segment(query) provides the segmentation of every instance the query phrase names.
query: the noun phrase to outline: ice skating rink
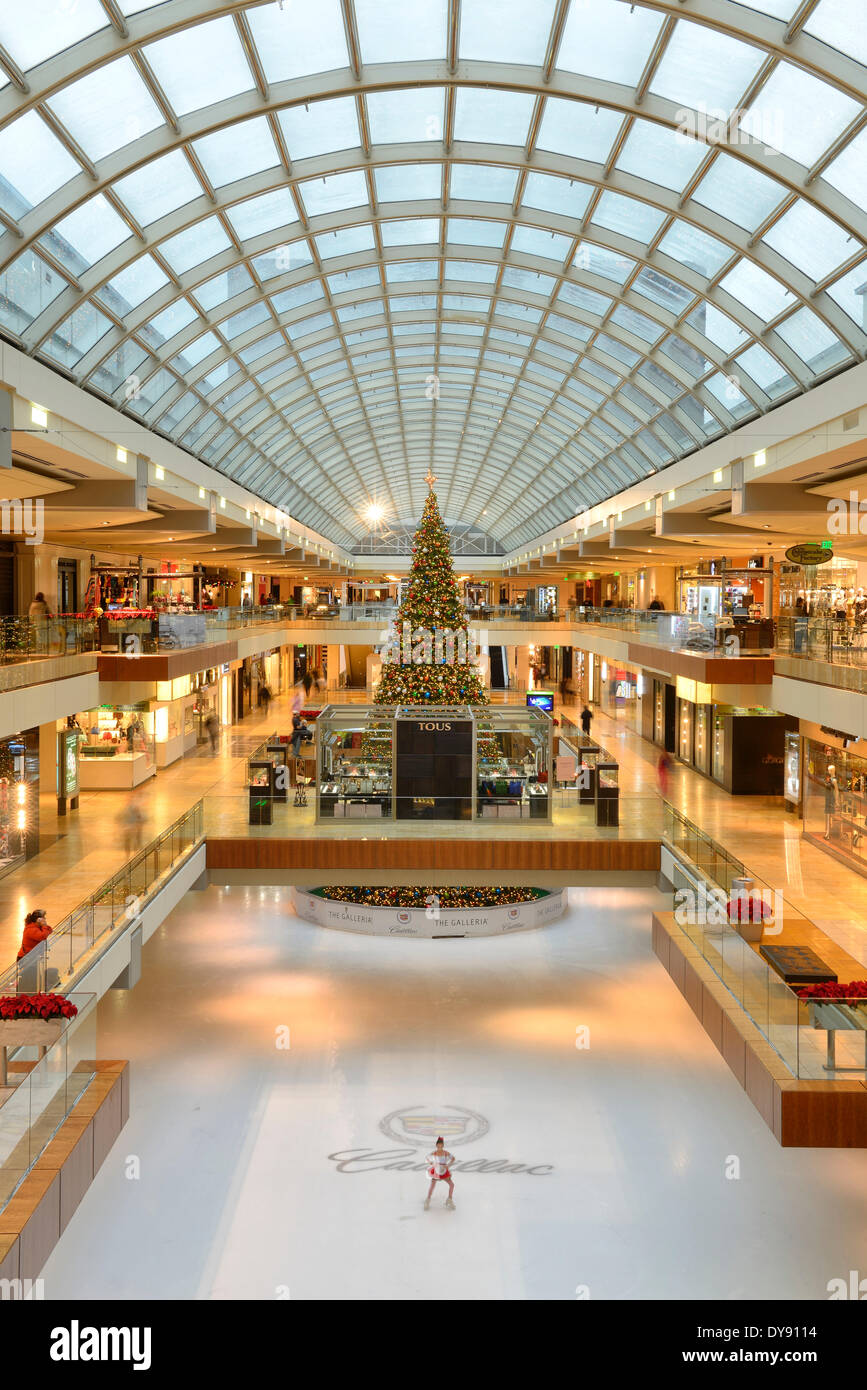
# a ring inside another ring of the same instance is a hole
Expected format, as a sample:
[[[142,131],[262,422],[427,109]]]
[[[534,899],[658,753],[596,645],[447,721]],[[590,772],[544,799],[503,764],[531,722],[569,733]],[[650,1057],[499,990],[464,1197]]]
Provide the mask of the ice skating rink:
[[[132,1059],[131,1118],[43,1273],[46,1298],[351,1299],[574,1299],[583,1289],[593,1298],[827,1298],[827,1281],[867,1267],[867,1153],[780,1149],[650,950],[649,908],[658,898],[652,890],[572,889],[565,919],[542,931],[484,940],[431,941],[363,938],[316,928],[293,917],[288,890],[213,889],[188,897],[145,949],[143,979],[131,993],[109,993],[100,1006],[100,1054]],[[426,1174],[411,1170],[431,1147],[430,1125],[445,1126],[447,1145],[469,1171],[456,1171],[455,1212],[444,1210],[445,1183],[425,1214]]]

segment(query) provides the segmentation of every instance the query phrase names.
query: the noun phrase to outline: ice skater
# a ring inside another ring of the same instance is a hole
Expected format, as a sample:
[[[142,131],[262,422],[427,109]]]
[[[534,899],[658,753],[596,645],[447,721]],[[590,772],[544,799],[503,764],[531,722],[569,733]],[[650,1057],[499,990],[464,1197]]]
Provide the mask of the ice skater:
[[[454,1161],[453,1156],[444,1148],[444,1141],[442,1137],[438,1137],[434,1151],[427,1155],[427,1160],[431,1165],[428,1171],[431,1180],[427,1196],[424,1203],[424,1210],[429,1210],[433,1191],[436,1183],[440,1181],[447,1181],[449,1190],[449,1194],[445,1204],[446,1208],[453,1209],[455,1205],[453,1200],[454,1186],[449,1164]]]

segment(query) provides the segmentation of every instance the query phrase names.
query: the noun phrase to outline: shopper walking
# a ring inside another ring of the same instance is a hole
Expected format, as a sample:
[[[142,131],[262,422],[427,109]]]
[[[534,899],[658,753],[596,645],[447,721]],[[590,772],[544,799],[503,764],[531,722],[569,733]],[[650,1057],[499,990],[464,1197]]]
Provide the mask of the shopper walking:
[[[824,782],[825,801],[824,805],[825,817],[825,831],[824,838],[828,840],[832,839],[832,829],[833,817],[837,810],[838,792],[838,785],[835,773],[835,766],[829,764]]]
[[[136,803],[132,802],[127,807],[120,817],[123,832],[125,852],[129,855],[134,854],[140,847],[144,822],[142,811]]]
[[[429,1210],[431,1199],[437,1181],[444,1181],[448,1184],[449,1194],[445,1204],[447,1209],[454,1209],[454,1184],[449,1166],[454,1161],[454,1157],[445,1149],[443,1137],[438,1137],[434,1151],[427,1155],[427,1160],[430,1164],[428,1171],[431,1180],[427,1196],[424,1202],[424,1210]]]
[[[582,730],[585,736],[590,737],[593,715],[589,707],[585,704],[581,712],[580,718],[581,722]]]
[[[660,795],[665,799],[668,797],[671,783],[672,761],[667,751],[663,750],[660,755],[657,765],[657,778]]]
[[[218,747],[218,723],[216,715],[214,711],[210,711],[205,720],[205,726],[209,739],[212,754],[216,754]]]
[[[265,714],[267,718],[269,710],[271,698],[271,693],[268,686],[265,684],[260,687],[259,696],[259,703],[264,709]]]
[[[313,677],[311,671],[305,668],[305,670],[301,678],[305,693],[305,698],[309,699],[311,689],[313,685]]]

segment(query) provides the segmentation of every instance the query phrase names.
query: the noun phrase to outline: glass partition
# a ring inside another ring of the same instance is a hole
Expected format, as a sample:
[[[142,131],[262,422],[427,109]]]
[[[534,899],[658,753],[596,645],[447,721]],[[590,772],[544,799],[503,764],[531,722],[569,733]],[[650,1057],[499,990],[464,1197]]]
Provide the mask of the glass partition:
[[[71,993],[67,997],[78,1007],[78,1016],[66,1023],[58,1039],[49,1046],[30,1045],[7,1048],[7,1088],[0,1093],[6,1096],[0,1103],[0,1211],[5,1206],[89,1085],[94,1075],[92,1060],[96,1055],[96,994]]]

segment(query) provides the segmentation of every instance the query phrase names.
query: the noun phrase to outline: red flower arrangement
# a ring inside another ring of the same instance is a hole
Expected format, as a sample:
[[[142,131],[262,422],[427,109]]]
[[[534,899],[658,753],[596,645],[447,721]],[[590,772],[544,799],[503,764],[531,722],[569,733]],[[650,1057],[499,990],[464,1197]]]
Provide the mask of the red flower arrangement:
[[[795,991],[800,998],[811,1000],[827,1000],[836,999],[840,1000],[863,999],[867,1000],[867,981],[863,980],[848,983],[830,982],[821,983],[800,987]]]
[[[37,993],[35,994],[21,994],[0,997],[0,1021],[15,1020],[25,1018],[48,1020],[59,1018],[74,1018],[78,1012],[77,1006],[64,996],[53,993]]]

